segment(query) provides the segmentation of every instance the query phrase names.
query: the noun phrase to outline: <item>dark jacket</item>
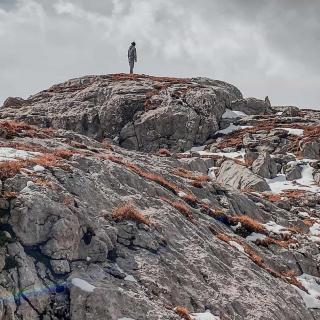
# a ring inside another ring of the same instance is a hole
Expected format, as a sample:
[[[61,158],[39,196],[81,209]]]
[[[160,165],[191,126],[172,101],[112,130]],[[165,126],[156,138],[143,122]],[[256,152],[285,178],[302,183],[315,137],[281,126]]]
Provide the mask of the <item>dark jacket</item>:
[[[137,54],[135,46],[131,45],[128,50],[128,57],[129,63],[131,60],[131,62],[135,61],[136,63],[137,59]]]

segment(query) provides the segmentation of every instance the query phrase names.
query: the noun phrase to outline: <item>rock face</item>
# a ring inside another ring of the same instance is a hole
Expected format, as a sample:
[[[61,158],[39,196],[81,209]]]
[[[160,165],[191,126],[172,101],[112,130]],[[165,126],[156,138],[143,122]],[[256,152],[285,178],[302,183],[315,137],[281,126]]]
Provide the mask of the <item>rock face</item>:
[[[315,159],[319,160],[320,158],[320,141],[310,141],[308,142],[302,142],[301,145],[301,149],[302,155],[306,158],[311,159]]]
[[[256,160],[252,163],[252,172],[264,178],[266,178],[271,179],[276,177],[277,173],[277,167],[276,163],[271,157],[269,153],[265,152],[260,154]]]
[[[255,174],[245,167],[230,160],[228,160],[221,165],[219,173],[217,177],[217,181],[235,188],[240,189],[252,189],[258,191],[266,191],[270,190],[270,188],[264,179]]]
[[[52,87],[25,100],[14,98],[7,99],[0,112],[0,117],[17,119],[46,127],[50,127],[76,131],[98,140],[105,138],[116,139],[124,148],[147,151],[157,150],[161,148],[167,148],[178,151],[190,149],[193,145],[205,143],[209,135],[220,129],[218,123],[226,107],[230,106],[233,100],[242,98],[240,91],[233,86],[224,82],[201,78],[188,79],[162,78],[135,75],[131,76],[123,75],[91,76],[72,80]]]
[[[247,115],[266,114],[271,114],[272,112],[271,106],[269,101],[260,100],[255,98],[245,98],[247,99],[242,99],[234,100],[231,105],[231,109],[241,111],[247,114]]]
[[[303,143],[319,138],[320,112],[304,111],[295,119],[268,114],[236,117],[232,120],[237,131],[214,136],[217,125],[227,105],[243,97],[234,86],[202,77],[188,80],[117,75],[113,76],[87,77],[59,85],[23,101],[17,98],[7,100],[0,117],[16,119],[0,121],[0,320],[198,320],[206,319],[229,320],[311,320],[320,319],[319,284],[320,234],[319,162],[305,159],[300,162],[302,179],[295,181],[286,180],[287,168],[300,157]],[[200,143],[208,134],[210,138],[205,145],[183,153],[174,152]],[[164,137],[164,127],[170,132],[173,125],[180,132]],[[164,146],[171,148],[148,153],[127,149],[154,150]],[[274,160],[278,176],[267,180],[253,172],[266,176],[274,177]],[[38,123],[41,127],[20,123],[17,119]],[[107,140],[101,141],[103,137],[115,138],[120,144]],[[137,148],[133,137],[142,137]],[[264,151],[272,149],[272,159]]]

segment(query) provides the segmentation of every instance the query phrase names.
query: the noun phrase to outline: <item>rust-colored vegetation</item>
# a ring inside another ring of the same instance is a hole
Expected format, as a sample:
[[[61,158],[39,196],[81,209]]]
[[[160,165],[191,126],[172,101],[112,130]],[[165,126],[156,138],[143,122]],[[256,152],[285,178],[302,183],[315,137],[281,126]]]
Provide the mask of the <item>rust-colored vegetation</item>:
[[[19,122],[14,120],[3,120],[1,121],[0,122],[0,136],[2,136],[8,139],[10,139],[16,136],[25,137],[31,137],[48,138],[52,136],[54,131],[50,128],[41,128],[27,124],[23,122]]]
[[[149,218],[135,208],[132,203],[124,203],[117,207],[114,211],[112,215],[115,221],[122,221],[129,220],[144,224],[149,226],[152,224]]]
[[[194,221],[193,215],[191,209],[187,207],[184,203],[180,201],[176,201],[170,200],[171,199],[165,197],[161,197],[161,199],[169,204],[174,208],[184,215],[187,218],[191,221]]]
[[[146,171],[137,165],[124,160],[124,159],[119,157],[113,156],[108,156],[107,159],[118,164],[120,164],[124,166],[128,169],[142,177],[152,181],[162,186],[177,195],[179,191],[179,187],[173,183],[169,181],[164,177],[158,174]]]
[[[162,149],[159,149],[156,153],[157,156],[164,157],[171,157],[171,154],[169,150],[164,148],[160,148]]]
[[[222,233],[217,235],[217,238],[229,244],[231,240],[237,243],[243,247],[245,252],[252,262],[253,262],[258,266],[266,271],[271,275],[274,277],[279,278],[288,283],[294,285],[300,289],[306,292],[308,292],[307,290],[299,280],[291,273],[291,274],[287,272],[278,272],[273,269],[266,264],[263,259],[250,245],[243,241],[235,237],[230,236]]]
[[[268,232],[264,226],[262,224],[248,216],[244,215],[240,216],[234,216],[229,218],[230,222],[234,223],[238,223],[240,222],[242,226],[246,228],[249,232],[254,232],[264,234],[268,234]]]
[[[14,160],[10,161],[0,162],[0,179],[2,180],[10,178],[14,176],[19,173],[21,169],[27,166],[27,161],[22,160],[12,161]]]
[[[192,319],[187,308],[180,306],[178,306],[174,308],[175,313],[179,315],[182,319],[188,320],[192,320]]]

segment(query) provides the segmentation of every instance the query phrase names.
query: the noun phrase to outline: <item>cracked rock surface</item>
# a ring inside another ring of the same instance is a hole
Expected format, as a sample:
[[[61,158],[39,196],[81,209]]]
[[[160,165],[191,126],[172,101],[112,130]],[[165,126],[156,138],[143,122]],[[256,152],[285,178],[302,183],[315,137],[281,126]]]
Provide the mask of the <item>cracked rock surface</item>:
[[[297,159],[310,139],[308,128],[304,128],[304,136],[297,136],[277,127],[296,121],[298,116],[303,125],[317,126],[315,113],[294,114],[295,120],[289,119],[287,110],[280,123],[275,122],[272,114],[252,116],[254,99],[250,99],[250,115],[232,119],[234,124],[245,128],[223,135],[215,135],[220,120],[230,102],[242,99],[241,93],[234,87],[223,82],[203,78],[185,80],[162,78],[99,76],[72,80],[25,100],[10,98],[1,110],[0,131],[0,159],[10,156],[9,160],[0,162],[0,320],[124,320],[183,320],[179,307],[186,308],[188,314],[205,314],[221,320],[320,320],[320,301],[315,293],[320,285],[320,201],[316,186],[297,191],[275,190],[269,180],[285,178],[287,168],[301,166],[301,176],[314,177],[315,184],[319,179],[319,159]],[[177,128],[177,136],[164,139],[161,130],[168,125]],[[207,144],[200,150],[181,153],[174,152],[191,147],[198,142]],[[137,148],[131,137],[133,123],[136,134],[144,139]],[[297,174],[288,182],[299,189],[301,182]],[[157,90],[149,99],[147,112],[144,105],[148,90]],[[16,119],[39,124],[35,126],[11,120]],[[120,138],[117,144],[101,137]],[[148,133],[162,136],[155,142]],[[131,108],[129,113],[112,107]],[[170,150],[153,152],[166,145]],[[312,139],[319,139],[313,130]],[[315,157],[318,153],[307,151]],[[244,112],[245,103],[239,111]]]

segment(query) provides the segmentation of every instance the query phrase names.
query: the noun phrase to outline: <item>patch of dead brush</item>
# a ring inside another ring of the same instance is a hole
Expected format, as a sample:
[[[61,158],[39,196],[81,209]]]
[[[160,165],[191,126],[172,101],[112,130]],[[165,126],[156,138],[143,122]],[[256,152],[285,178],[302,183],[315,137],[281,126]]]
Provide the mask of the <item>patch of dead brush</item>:
[[[115,221],[122,221],[129,220],[144,224],[149,226],[152,225],[151,220],[134,207],[132,203],[124,203],[119,206],[113,211],[112,216]]]
[[[191,209],[188,208],[184,203],[180,201],[176,201],[170,200],[171,199],[165,197],[161,197],[160,199],[166,202],[181,213],[187,218],[191,221],[193,222],[194,220],[193,215]]]
[[[187,308],[180,306],[178,306],[174,308],[174,312],[182,318],[182,319],[187,320],[192,320],[192,319],[189,312]]]

